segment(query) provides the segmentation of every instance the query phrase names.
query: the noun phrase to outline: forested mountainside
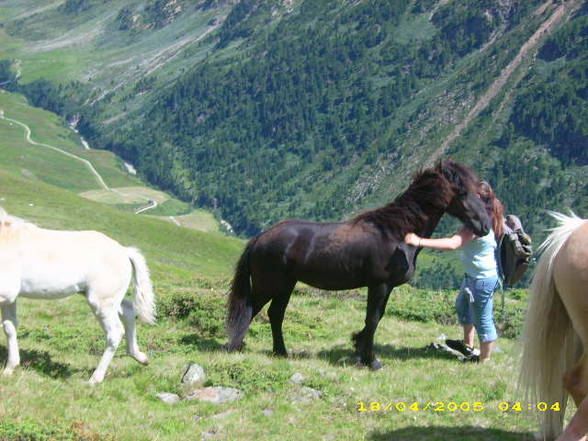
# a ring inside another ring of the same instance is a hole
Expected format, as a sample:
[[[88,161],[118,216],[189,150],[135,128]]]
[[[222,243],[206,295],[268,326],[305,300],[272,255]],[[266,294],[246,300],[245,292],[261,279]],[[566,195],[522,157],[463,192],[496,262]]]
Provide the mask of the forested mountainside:
[[[303,217],[318,220],[339,219],[388,202],[410,183],[412,173],[447,155],[470,164],[493,184],[510,212],[518,213],[533,234],[547,225],[544,209],[571,209],[588,217],[588,2],[578,0],[556,1],[526,0],[239,0],[188,0],[126,1],[68,0],[41,10],[9,14],[3,25],[4,38],[18,39],[19,44],[0,65],[0,81],[26,94],[34,103],[77,121],[79,130],[96,146],[113,150],[135,165],[149,181],[193,203],[217,210],[240,234],[251,235],[283,217]],[[65,74],[34,69],[42,56],[27,58],[26,49],[67,54],[80,46],[89,48],[80,58],[95,64],[82,66],[68,58]],[[73,28],[65,37],[57,35],[66,23]],[[54,36],[40,24],[54,23]],[[27,67],[36,72],[27,78]]]
[[[147,111],[138,131],[135,127],[119,131],[112,137],[111,148],[140,163],[140,167],[154,181],[206,206],[218,206],[238,229],[250,234],[284,216],[299,216],[321,219],[342,217],[364,206],[368,195],[372,204],[385,203],[410,180],[406,172],[423,165],[440,142],[446,129],[459,121],[462,110],[477,100],[546,17],[534,14],[539,2],[493,2],[449,2],[441,7],[435,2],[379,1],[340,4],[332,1],[303,2],[297,10],[274,25],[258,26],[269,11],[262,8],[267,2],[242,2],[232,11],[219,34],[218,47],[228,46],[236,37],[248,37],[235,59],[210,60],[183,77]],[[510,115],[497,124],[479,128],[487,132],[483,145],[477,144],[478,155],[469,155],[475,148],[458,140],[452,154],[468,156],[505,195],[508,207],[527,216],[536,207],[578,206],[583,192],[571,193],[564,169],[587,165],[586,70],[586,17],[579,13],[548,40],[522,82],[495,104],[507,103]],[[512,180],[537,184],[526,194],[511,195]]]

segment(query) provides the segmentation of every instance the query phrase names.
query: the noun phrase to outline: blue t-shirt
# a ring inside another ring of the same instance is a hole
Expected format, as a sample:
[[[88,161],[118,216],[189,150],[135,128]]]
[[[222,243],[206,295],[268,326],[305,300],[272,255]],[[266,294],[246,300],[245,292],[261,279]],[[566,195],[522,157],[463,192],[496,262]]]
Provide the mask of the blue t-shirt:
[[[461,254],[460,258],[466,274],[473,278],[479,278],[498,277],[497,265],[495,256],[495,252],[497,247],[497,243],[492,228],[486,236],[476,238],[464,245],[461,249]]]

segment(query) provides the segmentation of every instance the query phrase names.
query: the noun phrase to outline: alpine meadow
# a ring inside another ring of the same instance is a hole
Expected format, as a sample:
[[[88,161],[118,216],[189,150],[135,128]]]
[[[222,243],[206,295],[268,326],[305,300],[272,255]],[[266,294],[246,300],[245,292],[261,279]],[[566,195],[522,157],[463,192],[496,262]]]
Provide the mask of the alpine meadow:
[[[265,307],[252,321],[240,351],[227,352],[227,303],[247,241],[285,218],[321,222],[353,222],[362,213],[393,202],[419,175],[449,160],[466,165],[490,183],[508,213],[519,216],[536,249],[554,225],[548,209],[588,218],[588,0],[0,0],[0,207],[9,214],[50,230],[95,230],[144,254],[155,293],[157,316],[154,324],[137,322],[137,340],[151,362],[144,366],[127,355],[124,337],[101,384],[87,384],[106,346],[105,333],[82,295],[48,300],[17,299],[19,365],[11,375],[0,376],[0,441],[273,440],[533,440],[543,412],[559,412],[560,403],[531,402],[517,386],[523,328],[535,262],[516,285],[494,295],[494,316],[499,335],[493,359],[483,364],[463,363],[460,355],[444,347],[445,338],[462,338],[454,303],[463,274],[456,252],[422,250],[412,280],[393,289],[372,345],[383,369],[371,370],[357,362],[351,335],[365,326],[368,288],[328,291],[297,283],[282,325],[289,356],[280,358],[271,352],[273,323]],[[448,236],[461,228],[459,220],[443,215],[433,237]],[[0,364],[11,358],[11,343],[0,334]],[[576,409],[569,400],[566,424]],[[0,209],[0,247],[4,228]]]

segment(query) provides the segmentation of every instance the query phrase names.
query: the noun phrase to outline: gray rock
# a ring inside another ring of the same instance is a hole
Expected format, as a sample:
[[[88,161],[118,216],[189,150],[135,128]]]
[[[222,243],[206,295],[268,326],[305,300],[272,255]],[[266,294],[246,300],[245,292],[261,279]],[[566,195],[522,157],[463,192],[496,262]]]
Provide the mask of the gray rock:
[[[303,386],[298,389],[292,393],[290,397],[293,402],[298,402],[305,403],[313,401],[321,398],[322,392],[312,388],[305,386]]]
[[[182,386],[196,386],[200,385],[204,383],[206,379],[206,375],[204,369],[200,365],[196,364],[191,364],[187,366],[187,367],[181,379]]]
[[[243,392],[237,389],[228,387],[206,387],[204,388],[196,389],[192,391],[185,396],[185,400],[195,400],[216,403],[223,403],[238,400],[243,396]]]
[[[171,393],[163,392],[164,393],[160,393],[156,394],[156,397],[166,404],[173,405],[180,401],[180,399],[179,395]]]
[[[269,408],[267,408],[262,411],[262,413],[266,416],[272,416],[274,414],[274,410]]]
[[[290,382],[291,382],[298,385],[302,385],[302,384],[306,378],[307,377],[303,374],[301,373],[294,373],[290,378]]]

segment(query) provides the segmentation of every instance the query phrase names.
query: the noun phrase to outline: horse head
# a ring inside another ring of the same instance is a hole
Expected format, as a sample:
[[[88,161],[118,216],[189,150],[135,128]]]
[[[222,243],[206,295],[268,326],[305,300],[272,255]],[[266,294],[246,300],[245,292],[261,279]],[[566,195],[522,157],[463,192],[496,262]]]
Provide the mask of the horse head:
[[[479,177],[469,168],[462,164],[450,160],[446,160],[439,163],[437,166],[440,172],[448,182],[452,191],[452,197],[447,207],[446,212],[458,219],[478,236],[485,236],[490,231],[491,225],[491,221],[484,205],[478,194],[478,185],[480,181]]]

